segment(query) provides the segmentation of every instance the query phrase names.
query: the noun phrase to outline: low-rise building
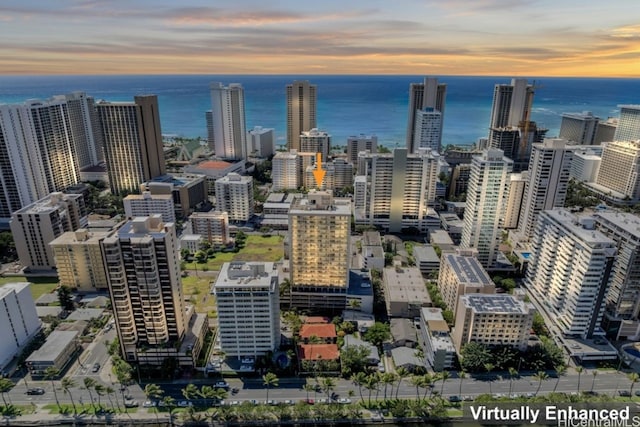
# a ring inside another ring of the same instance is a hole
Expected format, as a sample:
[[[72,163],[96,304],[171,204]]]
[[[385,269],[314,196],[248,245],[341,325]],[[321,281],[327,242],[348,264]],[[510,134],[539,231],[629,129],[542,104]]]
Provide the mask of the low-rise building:
[[[440,308],[422,308],[420,322],[421,328],[422,340],[424,347],[424,355],[426,360],[434,371],[441,371],[453,368],[456,357],[456,352],[450,334],[450,330],[448,325],[444,319]]]
[[[358,310],[367,313],[373,313],[374,293],[369,270],[365,269],[361,270],[351,269],[349,272],[349,279],[346,300],[346,308]]]
[[[42,379],[45,375],[46,370],[50,367],[62,372],[71,361],[73,356],[80,348],[77,340],[80,335],[78,331],[62,331],[54,330],[48,337],[44,344],[27,358],[26,363],[32,377]]]
[[[152,195],[169,194],[173,197],[174,208],[176,217],[181,218],[185,218],[191,214],[195,209],[200,208],[208,202],[208,183],[205,175],[197,174],[166,174],[154,178],[140,186],[142,192],[149,191]]]
[[[202,236],[212,247],[225,247],[231,243],[229,221],[229,216],[227,212],[219,211],[212,211],[208,212],[196,212],[189,216],[193,233]]]
[[[391,356],[396,369],[403,368],[409,372],[416,373],[421,371],[423,372],[425,368],[424,359],[420,357],[417,349],[406,347],[396,347],[391,350]]]
[[[413,254],[417,266],[420,270],[423,275],[427,276],[434,272],[439,270],[440,266],[440,259],[437,254],[434,248],[430,245],[426,245],[424,246],[415,246],[413,249]]]
[[[460,243],[461,236],[464,223],[462,219],[456,213],[450,212],[442,212],[438,215],[440,215],[441,226],[443,230],[447,232],[452,241],[457,245]]]
[[[263,205],[263,217],[261,221],[261,226],[268,227],[277,230],[288,230],[288,214],[294,200],[303,196],[298,193],[271,193]]]
[[[198,234],[185,234],[180,237],[180,248],[185,249],[191,252],[191,253],[195,253],[201,250],[203,246],[205,240],[202,235]]]
[[[447,231],[441,230],[432,230],[429,234],[429,242],[432,246],[440,248],[442,252],[452,251],[456,248],[454,242],[450,236]]]
[[[403,346],[412,348],[417,346],[418,340],[415,327],[412,320],[401,318],[396,318],[390,320],[390,331],[392,336],[394,348]]]
[[[141,217],[146,217],[155,214],[161,214],[163,222],[169,222],[174,223],[176,219],[174,208],[173,196],[170,194],[153,194],[148,191],[146,191],[141,194],[132,194],[127,196],[123,199],[123,203],[125,214],[128,218]]]
[[[358,338],[353,335],[344,335],[344,342],[342,347],[342,351],[348,348],[353,347],[364,347],[369,350],[369,354],[367,357],[367,364],[373,366],[378,365],[381,361],[380,356],[378,350],[376,346],[368,342],[362,340]]]
[[[387,314],[391,317],[417,318],[420,314],[420,307],[431,306],[431,300],[427,290],[421,273],[419,269],[415,267],[392,267],[383,269],[383,284],[387,309]]]

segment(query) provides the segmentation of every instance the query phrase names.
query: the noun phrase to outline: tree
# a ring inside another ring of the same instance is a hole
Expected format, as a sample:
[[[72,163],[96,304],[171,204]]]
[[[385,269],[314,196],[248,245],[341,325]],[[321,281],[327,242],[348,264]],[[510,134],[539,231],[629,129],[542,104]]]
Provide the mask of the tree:
[[[581,374],[583,373],[584,369],[582,366],[578,366],[577,368],[576,366],[576,371],[578,374],[577,391],[579,395],[580,392],[580,388]]]
[[[330,402],[331,399],[331,395],[333,390],[335,389],[336,383],[334,379],[330,377],[323,377],[321,383],[321,387],[323,391],[327,394],[327,397]]]
[[[176,403],[174,398],[170,396],[165,396],[162,401],[163,405],[168,408],[169,412],[169,415],[170,425],[173,426],[173,411],[174,411],[176,407]]]
[[[96,382],[95,386],[94,384],[94,389],[98,397],[98,406],[102,409],[101,398],[106,392],[106,389],[104,385],[101,384]]]
[[[181,389],[182,395],[186,398],[184,399],[190,400],[194,398],[194,397],[198,395],[198,387],[193,384],[188,384],[185,388]]]
[[[54,380],[58,378],[60,374],[60,370],[52,366],[50,366],[45,370],[44,375],[44,379],[46,380],[50,380],[54,394],[55,399],[58,407],[60,410],[60,404],[58,398]]]
[[[6,378],[0,378],[0,392],[2,395],[3,402],[5,407],[8,407],[7,402],[5,397],[5,393],[9,392],[14,386],[15,384],[10,379]]]
[[[68,394],[74,409],[74,414],[77,414],[77,410],[76,405],[71,392],[70,390],[75,387],[76,387],[76,382],[75,384],[74,380],[69,377],[66,377],[62,379],[61,383],[61,387],[63,391],[64,394]]]
[[[73,311],[75,307],[74,308],[73,298],[71,292],[71,288],[65,285],[61,285],[57,291],[59,301],[62,308],[67,311]]]
[[[493,378],[488,375],[492,372],[495,367],[495,365],[491,363],[485,363],[484,366],[484,368],[487,373],[490,391],[490,393],[492,393],[491,389]]]
[[[150,383],[145,386],[144,391],[145,396],[150,400],[155,401],[159,400],[165,392],[156,384]],[[158,414],[156,411],[156,418],[158,418]]]
[[[633,372],[629,374],[628,373],[628,378],[630,381],[631,382],[630,387],[630,396],[633,396],[633,389],[635,385],[640,379],[640,374],[637,373],[637,372]]]
[[[393,384],[395,383],[396,379],[396,378],[395,374],[388,372],[385,373],[380,376],[380,381],[384,386],[384,400],[387,400],[387,389],[389,385],[391,385],[393,391]]]
[[[110,386],[106,386],[104,390],[109,400],[110,406],[112,409],[113,407],[113,402],[111,397],[112,395],[115,397],[116,401],[116,406],[119,413],[120,411],[120,406],[115,389],[114,388]]]
[[[90,397],[91,403],[95,412],[95,407],[93,395],[92,391],[98,382],[92,378],[86,376],[83,380],[84,387],[88,392]]]
[[[459,395],[462,395],[462,391],[463,381],[466,377],[467,376],[465,371],[463,370],[459,372],[459,377],[460,381],[459,388]]]
[[[461,365],[464,370],[468,372],[479,372],[485,369],[485,363],[491,363],[492,357],[491,353],[487,347],[477,342],[469,342],[463,346],[461,353],[462,360]]]
[[[558,365],[560,366],[556,366],[555,369],[557,377],[556,383],[554,386],[553,392],[555,393],[559,384],[560,378],[561,376],[565,374],[567,369],[565,365]]]
[[[371,405],[371,399],[372,391],[376,390],[377,391],[378,390],[379,382],[379,376],[375,374],[371,374],[367,376],[363,385],[368,391],[368,402],[369,408]]]
[[[368,358],[370,354],[369,348],[365,346],[357,346],[348,346],[343,349],[340,354],[341,368],[342,375],[345,377],[349,377],[354,373],[360,372],[364,370],[368,362]]]
[[[365,401],[364,400],[362,393],[362,388],[366,382],[367,376],[364,372],[360,371],[353,374],[350,379],[353,384],[358,387],[359,392],[361,401]]]
[[[592,372],[592,376],[593,376],[592,380],[591,391],[590,389],[591,393],[592,393],[594,389],[596,377],[598,373],[599,372],[595,369],[593,369]]]
[[[379,322],[375,322],[364,334],[363,337],[365,340],[370,342],[377,346],[378,348],[382,348],[382,343],[387,340],[391,338],[390,328],[389,324]]]
[[[511,397],[512,393],[512,388],[513,380],[519,373],[515,368],[511,367],[509,367],[508,370],[510,379],[509,390],[509,397]]]
[[[420,395],[419,390],[423,383],[423,377],[420,375],[413,375],[410,380],[411,384],[416,387],[416,399],[420,399]]]
[[[267,387],[266,392],[266,399],[268,403],[268,399],[269,391],[270,387],[277,387],[279,384],[279,380],[275,373],[269,372],[267,374],[263,375],[262,379],[263,381],[263,385]]]
[[[306,398],[308,403],[309,399],[309,392],[313,391],[314,393],[315,391],[315,386],[311,384],[307,383],[306,382],[303,386],[303,389],[306,393]]]
[[[534,378],[538,380],[538,386],[534,395],[537,396],[541,387],[542,381],[548,379],[548,374],[545,373],[547,372],[542,371],[538,371],[537,373],[533,375]]]
[[[396,371],[398,378],[398,383],[396,389],[395,398],[398,399],[399,390],[401,386],[402,382],[404,378],[408,378],[410,376],[410,372],[406,369],[402,367],[398,368]]]

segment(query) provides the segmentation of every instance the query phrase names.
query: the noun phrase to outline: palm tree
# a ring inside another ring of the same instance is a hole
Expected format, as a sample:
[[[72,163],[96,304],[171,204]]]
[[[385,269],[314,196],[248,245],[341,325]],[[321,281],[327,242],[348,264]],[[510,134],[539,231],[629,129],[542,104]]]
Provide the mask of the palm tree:
[[[83,380],[84,388],[89,392],[91,403],[95,410],[94,400],[92,391],[93,389],[97,383],[97,381],[92,378],[86,376]]]
[[[352,383],[358,387],[359,392],[361,400],[361,401],[365,401],[364,400],[362,393],[362,388],[364,385],[366,381],[367,375],[363,372],[358,372],[354,374],[353,374],[350,379],[351,379]]]
[[[425,388],[425,392],[423,398],[424,399],[426,399],[428,394],[430,395],[432,390],[432,384],[434,384],[436,379],[433,375],[427,373],[422,376],[422,382],[420,386],[420,387]]]
[[[484,366],[484,370],[487,371],[487,379],[489,382],[489,393],[493,394],[493,391],[491,391],[491,384],[493,381],[489,374],[495,367],[496,366],[492,363],[485,363]]]
[[[440,394],[441,396],[443,395],[444,387],[445,383],[450,376],[449,372],[447,371],[443,371],[439,374],[439,378],[442,382],[441,386],[441,390]]]
[[[371,395],[373,390],[378,390],[379,382],[379,376],[375,374],[372,374],[367,376],[365,381],[363,385],[368,391],[368,405],[371,406]]]
[[[164,393],[162,389],[157,385],[155,384],[150,383],[145,386],[144,391],[145,396],[150,400],[155,401],[160,399]],[[158,413],[156,410],[156,419],[158,419]]]
[[[0,378],[0,392],[2,395],[3,402],[5,407],[8,407],[7,402],[5,397],[5,393],[9,392],[14,386],[15,384],[10,379],[6,378]]]
[[[119,413],[120,411],[120,407],[119,402],[117,398],[117,395],[114,388],[110,386],[106,386],[104,390],[109,400],[110,406],[112,409],[113,407],[113,401],[111,397],[113,395],[115,395],[116,401],[116,406]]]
[[[277,387],[279,384],[279,380],[275,373],[269,372],[267,374],[263,375],[262,380],[263,378],[263,385],[267,387],[266,396],[267,403],[268,401],[269,390],[271,386]]]
[[[395,378],[394,374],[390,373],[385,373],[380,376],[380,381],[384,386],[384,400],[387,400],[387,389],[389,385],[393,385],[394,381],[395,383]]]
[[[577,368],[576,366],[576,371],[578,374],[577,391],[579,395],[580,392],[580,388],[581,374],[583,373],[584,369],[582,366],[578,366]]]
[[[419,375],[413,375],[410,380],[411,384],[416,387],[416,399],[420,399],[419,388],[422,387],[423,382],[424,384],[423,376]]]
[[[223,389],[215,389],[214,387],[207,385],[202,385],[200,389],[197,391],[197,395],[201,397],[204,401],[204,406],[208,406],[209,400],[215,398],[215,396],[216,390],[221,390],[225,391]],[[183,393],[184,395],[184,391],[183,389]]]
[[[462,391],[463,381],[466,377],[467,376],[465,371],[463,370],[459,372],[460,383],[459,388],[459,395],[462,395]]]
[[[628,378],[631,382],[630,389],[630,400],[632,395],[633,397],[633,389],[635,385],[640,379],[640,374],[634,372],[629,374],[628,373]]]
[[[174,411],[176,407],[176,403],[174,398],[170,396],[165,396],[162,401],[165,407],[169,408],[169,417],[170,425],[173,426],[173,411]]]
[[[542,381],[548,379],[548,374],[544,371],[538,371],[537,373],[532,376],[539,381],[539,383],[536,391],[534,395],[535,397],[538,394],[541,387]]]
[[[323,390],[327,395],[328,400],[331,401],[331,394],[332,392],[335,388],[336,384],[335,380],[329,377],[325,377],[323,378],[322,379],[322,388]]]
[[[44,379],[46,380],[50,380],[54,394],[55,399],[58,407],[60,410],[60,404],[58,398],[54,380],[60,375],[60,370],[52,366],[51,366],[47,368],[46,369],[44,373]]]
[[[396,390],[395,398],[398,399],[399,390],[401,386],[403,379],[408,377],[410,376],[410,372],[406,369],[402,367],[401,367],[396,370],[396,372],[398,380],[398,384]]]
[[[510,398],[512,394],[512,390],[513,380],[518,374],[518,371],[514,368],[509,366],[508,371],[510,377],[509,392],[509,396]]]
[[[76,387],[76,382],[75,384],[74,380],[69,377],[66,377],[62,379],[61,383],[61,387],[63,391],[64,394],[68,394],[72,403],[72,404],[74,411],[74,415],[77,415],[77,410],[76,405],[71,392],[70,389]]]
[[[193,384],[188,384],[185,388],[181,389],[181,391],[186,400],[190,400],[194,398],[194,397],[198,395],[198,387]]]
[[[554,368],[556,372],[557,376],[556,384],[555,385],[553,391],[555,393],[559,384],[560,378],[561,376],[565,374],[567,369],[566,366],[562,365],[559,365]]]
[[[96,385],[95,383],[94,390],[95,390],[98,397],[98,405],[101,409],[102,408],[101,399],[101,395],[102,397],[105,393],[105,386],[101,384],[97,383]]]
[[[598,373],[598,372],[595,368],[592,372],[592,376],[593,376],[591,388],[590,392],[593,393],[596,377]]]

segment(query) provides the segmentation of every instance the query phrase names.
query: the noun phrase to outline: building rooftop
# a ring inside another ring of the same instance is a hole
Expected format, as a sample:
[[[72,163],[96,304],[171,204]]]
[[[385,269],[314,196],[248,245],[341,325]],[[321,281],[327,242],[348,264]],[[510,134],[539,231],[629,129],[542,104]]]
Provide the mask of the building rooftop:
[[[358,346],[362,346],[369,349],[369,354],[368,358],[372,360],[380,360],[379,352],[376,346],[368,342],[362,340],[358,338],[353,335],[344,335],[344,341],[343,348]]]
[[[426,304],[431,302],[421,271],[416,267],[393,267],[389,268],[385,268],[383,272],[383,278],[389,300],[396,302],[400,301],[410,303],[417,302],[421,304]]]
[[[336,344],[300,344],[299,347],[299,356],[301,360],[335,360],[339,359],[340,352]]]
[[[493,314],[506,313],[521,313],[525,314],[529,313],[533,305],[529,303],[525,303],[510,295],[500,294],[467,294],[460,297],[460,302],[466,306],[471,308],[477,313],[489,313]]]
[[[8,295],[12,293],[18,293],[24,289],[30,287],[30,282],[13,282],[11,283],[6,283],[0,287],[0,300],[4,299]]]
[[[416,342],[417,340],[416,330],[412,321],[408,319],[400,318],[393,318],[390,322],[390,330],[394,340],[397,341],[407,341]]]
[[[81,308],[73,311],[67,318],[67,320],[73,320],[71,321],[81,320],[90,321],[91,319],[98,318],[102,316],[104,312],[104,310],[100,308]]]
[[[373,295],[373,289],[370,275],[368,270],[349,269],[349,278],[347,294],[350,295],[357,295],[362,296]]]
[[[637,239],[640,239],[640,217],[631,213],[619,212],[601,212],[594,213],[596,220],[599,217],[632,235]]]
[[[545,210],[542,214],[548,216],[561,225],[573,235],[577,237],[589,246],[604,245],[616,247],[616,243],[605,235],[595,229],[595,221],[593,217],[587,215],[577,216],[562,207],[550,210]]]
[[[234,262],[228,262],[223,264],[214,285],[215,290],[222,290],[226,288],[251,287],[261,287],[270,289],[274,287],[277,282],[278,272],[273,262],[252,262],[236,261]]]
[[[459,283],[478,286],[493,285],[493,282],[489,275],[478,260],[473,256],[463,255],[456,253],[442,253],[442,259],[450,265],[454,271],[457,277]]]
[[[36,362],[56,360],[58,357],[79,335],[79,331],[64,331],[54,330],[47,338],[46,342],[37,350],[30,355],[27,359],[27,363],[32,362]]]
[[[160,214],[156,214],[146,217],[136,217],[127,221],[116,231],[115,235],[110,235],[105,239],[110,239],[114,237],[125,238],[132,238],[163,236],[166,231],[165,227],[173,226],[173,223],[164,223]]]
[[[376,231],[367,231],[363,233],[362,241],[362,245],[365,246],[382,246],[380,233]]]
[[[454,243],[448,233],[444,230],[435,230],[429,232],[430,240],[433,244],[438,246],[445,245],[453,245]]]
[[[232,163],[220,160],[207,160],[197,164],[197,167],[201,169],[218,170],[222,170],[232,166]]]
[[[309,316],[305,317],[304,322],[306,324],[327,324],[331,321],[328,317],[320,316]]]
[[[89,245],[97,245],[105,237],[110,233],[103,231],[89,231],[86,229],[77,229],[79,230],[64,233],[59,236],[50,243],[51,246],[60,245],[67,245],[71,244],[78,245],[84,244]]]
[[[307,339],[313,336],[321,339],[328,338],[335,338],[337,337],[335,325],[331,324],[303,324],[300,329],[299,336],[304,339]]]
[[[418,349],[401,346],[402,347],[393,348],[391,351],[392,358],[395,366],[398,367],[425,366],[424,360],[417,356]]]
[[[74,200],[83,199],[83,195],[79,194],[66,194],[59,192],[54,192],[35,202],[22,208],[13,214],[31,214],[46,213],[57,210],[62,207],[66,208],[67,202]]]
[[[437,254],[434,248],[430,245],[426,245],[424,246],[414,246],[413,250],[413,254],[415,258],[418,263],[422,262],[433,263],[440,263],[440,259]]]

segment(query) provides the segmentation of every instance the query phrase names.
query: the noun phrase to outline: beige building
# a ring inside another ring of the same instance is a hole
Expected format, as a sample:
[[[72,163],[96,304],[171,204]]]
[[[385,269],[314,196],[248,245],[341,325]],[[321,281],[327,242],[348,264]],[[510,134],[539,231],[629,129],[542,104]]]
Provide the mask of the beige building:
[[[504,224],[504,229],[514,229],[518,227],[518,220],[522,206],[525,187],[528,181],[528,171],[518,173],[512,173],[509,177],[509,188],[507,200],[507,204],[505,213]]]
[[[13,213],[10,225],[16,248],[21,264],[29,270],[52,270],[55,266],[53,251],[48,244],[64,232],[73,231],[87,226],[87,214],[83,196],[79,194],[50,193],[50,195]]]
[[[287,145],[288,149],[300,150],[300,136],[304,131],[308,131],[316,127],[317,95],[317,87],[304,80],[296,81],[286,86],[287,122]]]
[[[123,200],[123,205],[126,217],[131,218],[142,216],[148,216],[154,214],[161,214],[163,222],[176,222],[173,198],[172,194],[153,194],[148,191],[146,191],[141,194],[134,194],[126,196]]]
[[[302,132],[299,138],[300,144],[300,152],[317,153],[322,153],[322,161],[327,162],[330,150],[331,136],[327,132],[318,130],[317,128],[313,128],[310,130]]]
[[[331,192],[311,191],[305,198],[295,199],[289,212],[290,270],[290,277],[293,287],[294,306],[305,307],[327,306],[344,308],[348,283],[350,260],[351,209],[349,199],[334,199]]]
[[[231,173],[226,176],[215,181],[216,210],[228,212],[230,222],[246,222],[251,218],[254,212],[253,185],[253,178],[250,176],[242,176],[235,173]]]
[[[191,215],[190,218],[193,233],[199,235],[205,240],[215,247],[227,246],[231,242],[229,230],[229,217],[227,212],[219,211],[212,211],[208,212],[196,212]]]
[[[377,143],[378,139],[377,136],[373,135],[368,136],[363,134],[358,135],[360,136],[350,136],[347,140],[347,160],[354,165],[357,165],[358,159],[358,154],[362,151],[368,151],[371,153],[377,153]]]
[[[393,267],[383,269],[383,284],[385,295],[385,301],[387,308],[387,313],[389,317],[415,318],[420,317],[420,308],[431,306],[431,300],[424,281],[421,271],[416,267]]]
[[[65,232],[50,243],[53,252],[60,284],[75,289],[80,292],[94,292],[98,290],[105,290],[109,287],[100,246],[100,241],[107,236],[108,232],[90,232],[86,229],[79,229],[74,232]]]
[[[471,251],[459,251],[455,252],[442,254],[438,280],[438,287],[443,299],[447,306],[455,315],[457,311],[460,297],[467,294],[493,294],[495,291],[495,285],[486,271],[475,256],[475,252]]]
[[[596,184],[604,188],[596,188],[606,193],[608,191],[612,193],[614,197],[621,198],[629,198],[635,200],[640,199],[640,140],[634,141],[616,141],[607,143],[604,148],[596,183]]]
[[[535,312],[534,304],[522,302],[513,296],[504,294],[484,295],[469,294],[461,297],[457,309],[455,326],[452,336],[454,345],[458,353],[469,341],[491,346],[500,345],[514,347],[522,350],[526,349]]]
[[[294,190],[302,185],[298,151],[292,150],[288,152],[277,152],[272,160],[272,191],[276,192],[284,190]]]

